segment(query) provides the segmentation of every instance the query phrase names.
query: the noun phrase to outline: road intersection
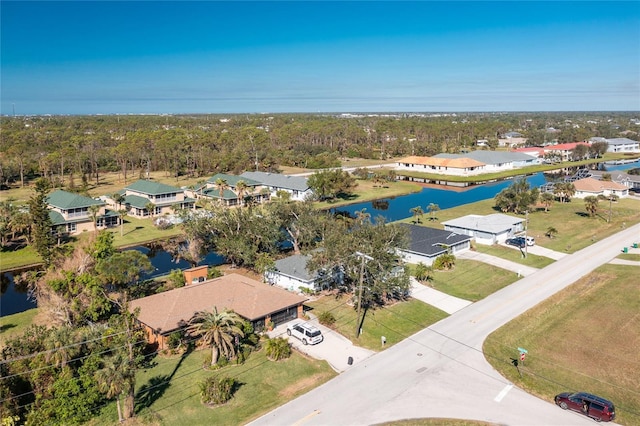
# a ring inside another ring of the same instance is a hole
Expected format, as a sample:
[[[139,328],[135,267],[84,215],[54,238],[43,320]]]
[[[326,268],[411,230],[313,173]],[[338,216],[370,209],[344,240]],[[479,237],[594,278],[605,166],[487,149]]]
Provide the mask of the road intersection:
[[[579,414],[561,410],[550,401],[545,401],[520,390],[491,367],[482,354],[482,345],[486,337],[493,331],[618,255],[623,247],[640,240],[640,223],[570,255],[565,256],[550,265],[527,276],[480,301],[468,306],[386,350],[367,358],[332,380],[254,421],[251,425],[367,425],[402,419],[430,417],[472,419],[507,425],[582,425],[593,424],[591,420]]]

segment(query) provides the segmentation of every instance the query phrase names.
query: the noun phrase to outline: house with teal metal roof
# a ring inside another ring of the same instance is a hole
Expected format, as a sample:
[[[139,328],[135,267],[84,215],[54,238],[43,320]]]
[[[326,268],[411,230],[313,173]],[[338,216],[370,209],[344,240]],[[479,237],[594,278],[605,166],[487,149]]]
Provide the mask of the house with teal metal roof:
[[[87,231],[92,231],[118,225],[118,216],[116,212],[107,209],[104,201],[62,190],[56,190],[49,194],[47,198],[47,202],[49,209],[49,213],[53,226],[64,233],[71,235],[75,235]]]
[[[241,205],[250,202],[261,203],[268,200],[270,196],[268,189],[263,186],[260,182],[246,177],[228,174],[218,173],[210,178],[205,182],[185,190],[189,196],[198,199],[210,199],[227,206]]]
[[[196,200],[186,196],[184,190],[180,188],[148,180],[139,180],[127,186],[119,194],[125,198],[119,203],[112,197],[106,197],[107,201],[111,207],[118,210],[124,207],[128,208],[128,216],[139,218],[154,217],[169,214],[173,214],[175,210],[184,209],[193,209],[195,205]]]

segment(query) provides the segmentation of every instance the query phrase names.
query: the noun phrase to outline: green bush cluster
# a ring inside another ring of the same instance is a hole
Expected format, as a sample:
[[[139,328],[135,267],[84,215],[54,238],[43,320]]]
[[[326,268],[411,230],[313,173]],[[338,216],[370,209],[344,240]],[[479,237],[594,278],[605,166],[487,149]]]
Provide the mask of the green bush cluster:
[[[318,319],[320,323],[320,324],[324,325],[328,327],[332,327],[335,323],[336,322],[336,318],[333,313],[326,311],[324,311],[319,314]]]
[[[201,400],[204,404],[211,405],[220,405],[229,401],[232,397],[237,383],[235,379],[228,377],[212,376],[199,383]]]

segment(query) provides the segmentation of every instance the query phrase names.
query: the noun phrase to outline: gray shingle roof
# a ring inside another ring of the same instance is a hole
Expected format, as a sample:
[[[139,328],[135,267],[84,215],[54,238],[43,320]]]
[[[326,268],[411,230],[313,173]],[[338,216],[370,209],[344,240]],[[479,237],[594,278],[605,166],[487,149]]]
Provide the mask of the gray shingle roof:
[[[610,139],[606,139],[606,142],[611,145],[621,145],[636,144],[639,142],[626,138],[614,138]]]
[[[307,178],[303,177],[286,175],[274,173],[260,172],[244,172],[241,176],[254,180],[268,186],[285,189],[301,191],[305,191],[309,189],[307,182]]]
[[[92,198],[69,192],[61,190],[56,190],[47,196],[47,204],[51,206],[66,210],[74,208],[81,208],[96,205],[100,206],[105,205],[105,201],[97,200]]]
[[[126,189],[137,192],[150,195],[156,195],[174,193],[181,193],[184,191],[182,189],[168,185],[157,182],[150,181],[146,180],[139,180],[126,187]]]
[[[275,267],[277,271],[284,275],[286,275],[303,280],[308,281],[313,280],[317,274],[310,274],[306,268],[307,263],[311,258],[311,256],[305,255],[294,255],[275,261]]]
[[[409,250],[413,252],[433,256],[447,252],[447,246],[455,245],[473,239],[470,236],[457,234],[453,232],[428,227],[409,224],[402,224],[402,226],[408,227],[410,239]]]

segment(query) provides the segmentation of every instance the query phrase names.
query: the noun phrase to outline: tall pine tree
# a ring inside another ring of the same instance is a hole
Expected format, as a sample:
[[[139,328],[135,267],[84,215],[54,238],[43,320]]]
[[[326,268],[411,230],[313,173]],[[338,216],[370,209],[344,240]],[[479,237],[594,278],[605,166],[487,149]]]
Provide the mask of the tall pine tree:
[[[47,197],[50,187],[48,180],[41,178],[35,182],[35,189],[36,193],[29,199],[29,210],[31,222],[31,231],[34,247],[44,262],[45,266],[49,266],[51,261],[53,249],[55,242],[52,233],[52,223],[49,214],[49,210],[47,204]]]

